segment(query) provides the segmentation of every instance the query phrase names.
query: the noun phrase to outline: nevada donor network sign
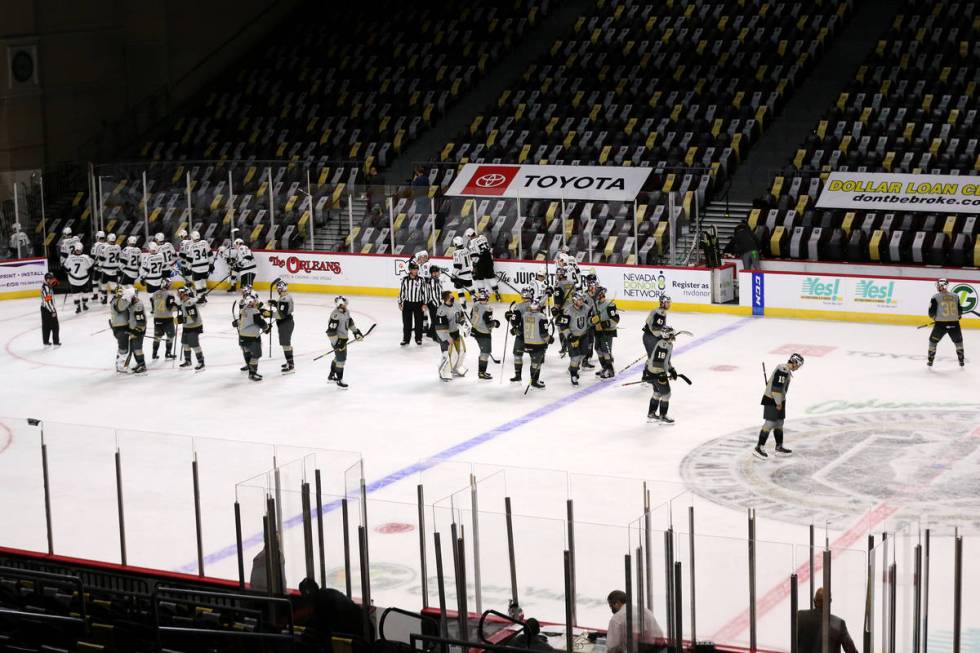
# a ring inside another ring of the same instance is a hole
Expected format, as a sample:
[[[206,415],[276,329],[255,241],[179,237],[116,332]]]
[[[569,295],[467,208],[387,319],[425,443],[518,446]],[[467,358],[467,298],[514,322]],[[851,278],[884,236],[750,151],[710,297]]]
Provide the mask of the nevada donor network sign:
[[[490,164],[465,164],[446,193],[451,196],[465,196],[536,199],[598,200],[603,201],[632,201],[637,196],[650,173],[651,168],[602,166],[512,165]]]

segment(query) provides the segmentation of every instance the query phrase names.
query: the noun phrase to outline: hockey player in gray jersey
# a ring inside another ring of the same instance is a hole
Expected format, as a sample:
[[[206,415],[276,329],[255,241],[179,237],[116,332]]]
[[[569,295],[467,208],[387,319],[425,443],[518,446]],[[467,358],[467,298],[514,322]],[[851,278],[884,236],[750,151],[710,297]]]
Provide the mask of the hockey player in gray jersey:
[[[121,248],[117,243],[115,234],[111,233],[106,236],[106,245],[102,251],[102,268],[101,303],[106,304],[109,298],[114,292],[114,288],[118,284],[120,265]]]
[[[530,387],[544,388],[545,384],[540,379],[541,368],[544,361],[546,350],[549,344],[553,343],[554,339],[549,330],[549,321],[542,304],[537,301],[532,301],[523,315],[523,326],[522,330],[523,344],[531,359],[531,378]]]
[[[288,290],[288,284],[280,279],[275,286],[278,296],[271,304],[271,309],[276,322],[279,343],[282,348],[286,361],[281,367],[282,374],[291,373],[295,370],[293,349],[291,341],[295,325],[293,316],[295,306],[294,301]]]
[[[601,370],[596,374],[602,378],[612,378],[615,374],[613,363],[612,343],[617,334],[617,330],[620,319],[615,302],[607,298],[607,290],[600,286],[596,288],[595,296],[596,314],[592,316],[591,321],[594,326],[596,342],[595,347],[598,354]]]
[[[580,292],[576,292],[567,304],[559,318],[558,324],[567,346],[570,359],[568,369],[572,386],[579,385],[579,371],[585,352],[584,343],[591,326],[593,311],[586,301],[585,295]]]
[[[803,357],[797,353],[793,353],[789,358],[787,363],[778,365],[767,381],[767,385],[761,403],[764,407],[764,421],[754,453],[758,457],[764,459],[768,457],[764,449],[770,433],[774,435],[776,444],[775,451],[782,454],[789,454],[793,451],[783,446],[783,425],[786,413],[786,398],[793,373],[801,367],[804,361]]]
[[[104,257],[104,252],[106,245],[106,235],[104,231],[99,230],[96,234],[96,240],[93,244],[90,250],[90,257],[93,261],[91,292],[91,301],[96,302],[99,298],[99,289],[102,281],[103,269],[102,265]]]
[[[940,279],[936,282],[937,292],[931,299],[928,314],[935,321],[929,339],[928,356],[927,365],[932,368],[938,344],[947,334],[954,343],[960,367],[965,366],[965,355],[960,320],[964,310],[957,295],[948,290],[948,280]]]
[[[478,378],[485,380],[493,379],[487,371],[488,365],[492,352],[492,329],[500,327],[500,322],[493,318],[493,310],[489,303],[489,293],[485,287],[474,291],[474,301],[469,318],[472,327],[471,335],[477,342],[479,349],[479,367]]]
[[[665,295],[661,295],[659,301],[659,307],[651,311],[646,318],[642,331],[642,341],[648,357],[649,357],[658,340],[662,337],[661,332],[663,328],[667,325],[667,312],[671,306],[671,300],[669,296]]]
[[[449,381],[456,376],[463,377],[467,371],[463,364],[463,360],[465,356],[465,347],[460,330],[461,321],[464,319],[461,308],[455,303],[455,297],[451,290],[442,291],[441,302],[435,313],[435,333],[441,349],[441,358],[438,370],[440,379],[444,381]]]
[[[667,424],[671,424],[675,421],[667,415],[671,393],[670,380],[677,380],[677,373],[672,364],[672,353],[675,336],[674,330],[668,326],[664,326],[661,330],[661,336],[653,348],[647,360],[643,375],[643,381],[652,384],[652,398],[650,399],[647,416],[649,420],[658,420]]]
[[[135,285],[139,275],[142,252],[137,245],[138,239],[134,236],[129,236],[127,240],[127,245],[122,251],[120,257],[120,262],[122,273],[122,283],[131,287]]]
[[[244,370],[248,371],[249,379],[253,381],[261,381],[263,377],[258,373],[258,364],[262,354],[261,349],[261,336],[272,327],[264,320],[269,315],[260,309],[258,300],[252,295],[242,300],[241,308],[237,318],[233,320],[232,326],[238,330],[239,341],[246,363]],[[199,298],[198,304],[202,303]]]
[[[203,329],[203,322],[192,289],[185,285],[178,290],[179,305],[177,321],[182,325],[181,341],[183,360],[179,367],[187,369],[191,366],[191,351],[195,354],[197,364],[194,369],[198,371],[203,370],[205,366],[204,358],[199,339]]]
[[[347,299],[343,296],[338,296],[335,300],[335,308],[329,318],[327,334],[334,352],[334,359],[331,364],[331,369],[327,381],[335,381],[340,388],[347,388],[348,384],[343,381],[344,372],[347,358],[347,345],[351,335],[358,340],[363,339],[363,334],[356,326],[353,318],[349,312]]]
[[[122,373],[126,372],[127,357],[129,353],[129,340],[130,304],[136,292],[132,287],[124,288],[118,285],[115,289],[113,298],[109,302],[109,324],[117,344],[116,371]]]
[[[522,299],[519,303],[511,305],[510,309],[503,315],[510,326],[510,333],[515,337],[512,351],[514,359],[515,376],[511,378],[512,383],[522,381],[523,357],[525,351],[523,333],[524,315],[530,306],[533,295],[533,290],[526,286],[521,292]]]
[[[161,287],[150,296],[150,310],[153,315],[153,326],[154,324],[152,351],[152,359],[156,361],[159,357],[160,341],[165,339],[165,359],[173,359],[177,357],[174,349],[175,329],[175,317],[178,306],[176,294],[171,289],[171,281],[168,277],[162,280]]]
[[[145,338],[147,323],[145,308],[139,295],[134,290],[129,306],[129,350],[135,359],[136,365],[133,371],[134,374],[142,374],[146,372],[146,368],[143,350],[143,343]]]

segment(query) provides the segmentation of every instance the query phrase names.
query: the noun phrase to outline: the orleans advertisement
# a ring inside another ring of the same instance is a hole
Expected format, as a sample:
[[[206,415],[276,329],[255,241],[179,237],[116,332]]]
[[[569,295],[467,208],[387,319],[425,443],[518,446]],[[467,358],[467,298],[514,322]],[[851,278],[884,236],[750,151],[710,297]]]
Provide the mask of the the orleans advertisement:
[[[328,292],[362,292],[370,294],[395,294],[407,269],[407,259],[397,257],[330,253],[286,252],[255,250],[259,282],[268,282],[280,278],[302,290],[323,289]],[[611,297],[628,307],[630,303],[648,305],[657,302],[661,295],[668,295],[678,304],[712,304],[712,278],[710,270],[698,268],[660,268],[581,264],[582,274],[595,273],[600,285],[606,287]],[[511,294],[527,285],[539,272],[548,275],[550,283],[555,284],[555,266],[549,263],[526,261],[498,261],[494,268],[501,277],[499,284],[502,293]],[[451,269],[451,259],[434,257],[433,264]],[[213,277],[220,280],[227,272],[220,265]],[[447,278],[446,288],[452,284]]]
[[[763,312],[777,315],[781,312],[810,311],[833,313],[861,314],[870,320],[891,321],[908,321],[902,318],[916,318],[926,322],[930,299],[936,293],[935,281],[930,279],[918,279],[774,272],[744,272],[741,279],[743,287],[760,288],[760,293],[743,293],[741,301],[745,305],[751,305],[756,314]],[[980,282],[950,280],[950,289],[959,296],[966,318],[977,322],[971,311],[977,311]]]
[[[980,213],[980,176],[842,172],[833,172],[828,177],[817,202],[817,208],[858,209],[888,211],[914,211],[944,213]]]

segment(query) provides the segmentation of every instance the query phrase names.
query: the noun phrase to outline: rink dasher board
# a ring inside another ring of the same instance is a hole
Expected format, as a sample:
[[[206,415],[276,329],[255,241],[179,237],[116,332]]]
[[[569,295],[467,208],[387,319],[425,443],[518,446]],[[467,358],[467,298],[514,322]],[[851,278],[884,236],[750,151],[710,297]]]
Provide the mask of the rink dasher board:
[[[928,310],[931,299],[936,292],[936,277],[903,277],[842,273],[826,274],[810,272],[772,271],[744,271],[739,272],[740,303],[742,308],[757,316],[922,326],[929,323]],[[948,277],[949,289],[958,295],[965,311],[980,311],[980,281]],[[960,322],[964,328],[980,328],[980,319],[965,315]]]
[[[44,275],[48,270],[48,264],[46,259],[42,257],[29,258],[0,261],[0,300],[39,296],[39,290],[44,279]]]

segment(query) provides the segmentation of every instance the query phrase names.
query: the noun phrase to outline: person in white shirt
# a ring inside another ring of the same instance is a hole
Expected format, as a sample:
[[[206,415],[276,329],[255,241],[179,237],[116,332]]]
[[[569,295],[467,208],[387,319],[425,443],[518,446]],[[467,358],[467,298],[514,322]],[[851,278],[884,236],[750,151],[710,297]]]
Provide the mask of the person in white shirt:
[[[626,653],[627,632],[626,627],[626,620],[627,612],[625,608],[627,597],[623,590],[614,590],[607,596],[607,602],[613,614],[608,624],[606,645],[607,653]],[[665,643],[663,633],[652,612],[648,608],[644,608],[643,613],[642,626],[639,622],[638,611],[634,603],[633,629],[634,633],[639,633],[640,650],[647,648],[663,647]]]
[[[9,240],[9,258],[28,258],[31,254],[30,241],[27,235],[22,231],[19,223],[13,223],[12,230]]]

